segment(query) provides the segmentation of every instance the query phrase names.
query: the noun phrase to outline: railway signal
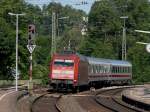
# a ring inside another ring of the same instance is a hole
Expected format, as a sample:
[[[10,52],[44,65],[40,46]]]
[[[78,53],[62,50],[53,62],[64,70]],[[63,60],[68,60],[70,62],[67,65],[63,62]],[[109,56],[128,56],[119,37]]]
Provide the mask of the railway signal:
[[[30,58],[29,56],[30,61],[29,64],[30,62],[29,73],[29,87],[28,88],[31,95],[32,93],[33,86],[32,79],[32,54],[36,46],[35,43],[35,25],[31,24],[29,25],[28,26],[28,43],[27,47],[30,53]]]
[[[35,32],[35,25],[31,24],[28,26],[28,45],[33,45],[34,44]]]

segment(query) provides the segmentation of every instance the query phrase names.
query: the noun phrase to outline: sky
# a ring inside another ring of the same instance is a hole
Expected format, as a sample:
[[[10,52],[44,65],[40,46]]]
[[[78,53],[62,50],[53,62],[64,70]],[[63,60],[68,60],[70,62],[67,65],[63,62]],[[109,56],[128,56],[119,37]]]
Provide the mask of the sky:
[[[95,0],[24,0],[27,2],[35,5],[39,5],[41,7],[43,6],[41,5],[48,4],[53,1],[60,3],[64,6],[66,5],[70,5],[74,8],[83,10],[84,11],[88,14],[91,8],[91,7]],[[87,4],[81,5],[82,2],[87,2]]]

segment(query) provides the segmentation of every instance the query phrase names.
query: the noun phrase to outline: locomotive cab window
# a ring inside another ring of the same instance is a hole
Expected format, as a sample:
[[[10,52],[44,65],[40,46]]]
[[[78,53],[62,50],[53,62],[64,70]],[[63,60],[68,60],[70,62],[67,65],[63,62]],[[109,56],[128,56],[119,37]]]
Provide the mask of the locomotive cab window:
[[[57,61],[55,59],[54,64],[55,66],[59,66],[72,67],[74,66],[74,64],[73,60],[69,60]]]

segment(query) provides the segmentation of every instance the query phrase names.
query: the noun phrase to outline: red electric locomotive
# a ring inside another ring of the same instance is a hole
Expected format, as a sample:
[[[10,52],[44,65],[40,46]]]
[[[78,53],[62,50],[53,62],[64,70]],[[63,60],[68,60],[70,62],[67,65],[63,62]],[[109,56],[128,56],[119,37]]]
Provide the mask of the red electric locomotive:
[[[52,58],[52,60],[50,66],[50,72],[49,76],[50,80],[50,85],[55,89],[66,89],[68,88],[75,89],[82,86],[96,86],[94,85],[102,86],[105,84],[113,84],[117,83],[126,84],[131,82],[132,76],[132,64],[127,61],[114,60],[97,58],[93,58],[84,56],[77,54],[55,54]]]

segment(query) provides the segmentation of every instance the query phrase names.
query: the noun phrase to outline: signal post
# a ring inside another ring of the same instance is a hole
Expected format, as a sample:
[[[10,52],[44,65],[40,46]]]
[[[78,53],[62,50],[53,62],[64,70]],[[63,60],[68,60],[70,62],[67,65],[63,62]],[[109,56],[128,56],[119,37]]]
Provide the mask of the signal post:
[[[29,51],[30,55],[29,59],[30,63],[29,61],[30,65],[29,70],[29,82],[28,89],[30,94],[32,94],[33,87],[32,76],[32,53],[34,50],[36,46],[35,41],[35,25],[31,24],[28,26],[28,43],[27,47]]]

